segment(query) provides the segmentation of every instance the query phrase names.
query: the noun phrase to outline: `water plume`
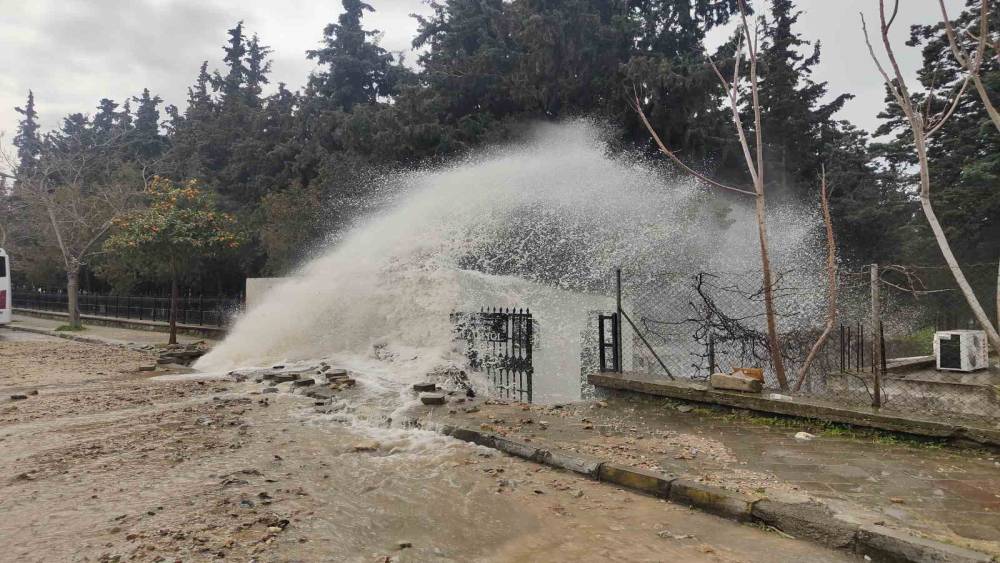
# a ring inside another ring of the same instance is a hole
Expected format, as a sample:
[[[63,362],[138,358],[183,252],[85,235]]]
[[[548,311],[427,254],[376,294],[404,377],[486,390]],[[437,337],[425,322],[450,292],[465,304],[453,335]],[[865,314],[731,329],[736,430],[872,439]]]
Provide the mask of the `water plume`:
[[[578,382],[580,338],[588,310],[614,307],[607,289],[611,271],[620,265],[634,271],[746,270],[760,267],[752,202],[720,194],[671,175],[633,155],[610,155],[599,128],[584,120],[538,127],[531,139],[519,145],[494,149],[440,168],[411,173],[386,180],[406,187],[393,206],[366,220],[279,285],[235,323],[227,339],[197,364],[199,369],[214,370],[334,356],[373,362],[395,361],[398,383],[410,382],[435,365],[454,359],[449,312],[490,306],[530,307],[539,323],[542,349],[557,359],[536,366],[536,384],[545,387],[552,377]],[[773,211],[771,242],[778,267],[814,261],[816,215],[792,207]]]

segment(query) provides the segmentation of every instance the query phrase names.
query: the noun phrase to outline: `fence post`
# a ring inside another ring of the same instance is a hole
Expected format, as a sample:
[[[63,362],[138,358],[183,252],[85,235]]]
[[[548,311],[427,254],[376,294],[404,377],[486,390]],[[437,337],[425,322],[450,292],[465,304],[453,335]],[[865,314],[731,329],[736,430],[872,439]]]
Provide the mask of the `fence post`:
[[[709,353],[709,375],[716,373],[716,361],[715,352],[714,333],[709,333],[708,351]]]
[[[877,263],[872,263],[871,268],[871,327],[873,352],[872,364],[874,397],[873,398],[873,406],[877,408],[881,406],[881,366],[879,360],[884,352],[882,351],[880,313],[880,284],[879,267]]]
[[[617,369],[618,373],[623,373],[623,360],[622,356],[623,346],[621,335],[622,335],[621,323],[622,315],[622,300],[621,277],[621,267],[616,270],[616,322],[614,323],[615,333],[615,339],[617,346],[615,353],[617,360]]]

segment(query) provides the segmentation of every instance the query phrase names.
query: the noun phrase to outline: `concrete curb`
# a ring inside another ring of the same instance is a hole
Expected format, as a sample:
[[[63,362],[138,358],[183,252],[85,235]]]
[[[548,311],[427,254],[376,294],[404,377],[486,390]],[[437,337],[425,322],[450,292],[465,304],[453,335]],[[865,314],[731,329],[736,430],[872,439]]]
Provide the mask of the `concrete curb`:
[[[599,466],[599,481],[607,482],[655,497],[666,499],[670,496],[674,479],[670,476],[636,468],[605,462]]]
[[[106,317],[97,315],[81,314],[81,318],[86,324],[152,332],[169,332],[169,323],[165,322],[133,319],[123,319],[115,317]],[[177,323],[178,333],[201,338],[218,339],[225,338],[229,328]],[[31,317],[55,320],[66,320],[69,314],[55,311],[44,311],[32,309],[14,308],[13,313]]]
[[[742,522],[766,524],[794,537],[828,547],[870,557],[874,561],[897,563],[940,563],[947,562],[970,563],[996,563],[1000,560],[987,554],[915,536],[887,528],[855,524],[841,519],[826,505],[818,502],[791,503],[766,499],[754,499],[740,493],[672,476],[555,450],[544,449],[487,432],[447,424],[439,429],[441,433],[460,440],[499,450],[520,458],[565,470],[640,493],[685,505],[725,518]]]
[[[20,326],[5,325],[5,328],[10,330],[37,334],[69,340],[83,343],[119,347],[124,346],[124,344],[115,343],[95,338],[91,338],[74,334],[51,330]]]

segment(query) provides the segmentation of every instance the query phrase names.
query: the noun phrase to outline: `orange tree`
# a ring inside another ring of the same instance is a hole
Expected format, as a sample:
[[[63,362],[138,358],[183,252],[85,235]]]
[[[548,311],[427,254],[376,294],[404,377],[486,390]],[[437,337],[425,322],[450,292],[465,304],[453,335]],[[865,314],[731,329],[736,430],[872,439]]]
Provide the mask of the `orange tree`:
[[[236,228],[235,217],[216,211],[211,197],[200,189],[195,179],[180,183],[156,176],[150,183],[146,191],[148,206],[114,220],[112,231],[104,244],[104,251],[114,255],[117,261],[149,278],[170,281],[171,287],[169,343],[175,344],[179,279],[194,269],[202,260],[233,251],[242,244],[243,238]]]

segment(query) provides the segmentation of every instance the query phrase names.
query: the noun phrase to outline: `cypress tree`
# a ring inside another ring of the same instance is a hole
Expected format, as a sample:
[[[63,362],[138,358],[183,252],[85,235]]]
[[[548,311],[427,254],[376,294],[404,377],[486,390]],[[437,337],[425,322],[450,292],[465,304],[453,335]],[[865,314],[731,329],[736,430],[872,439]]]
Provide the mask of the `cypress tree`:
[[[39,131],[38,115],[35,105],[33,91],[29,90],[27,99],[24,107],[15,107],[15,111],[23,117],[19,122],[17,132],[13,140],[13,144],[18,150],[18,173],[28,175],[34,171],[42,146]]]

